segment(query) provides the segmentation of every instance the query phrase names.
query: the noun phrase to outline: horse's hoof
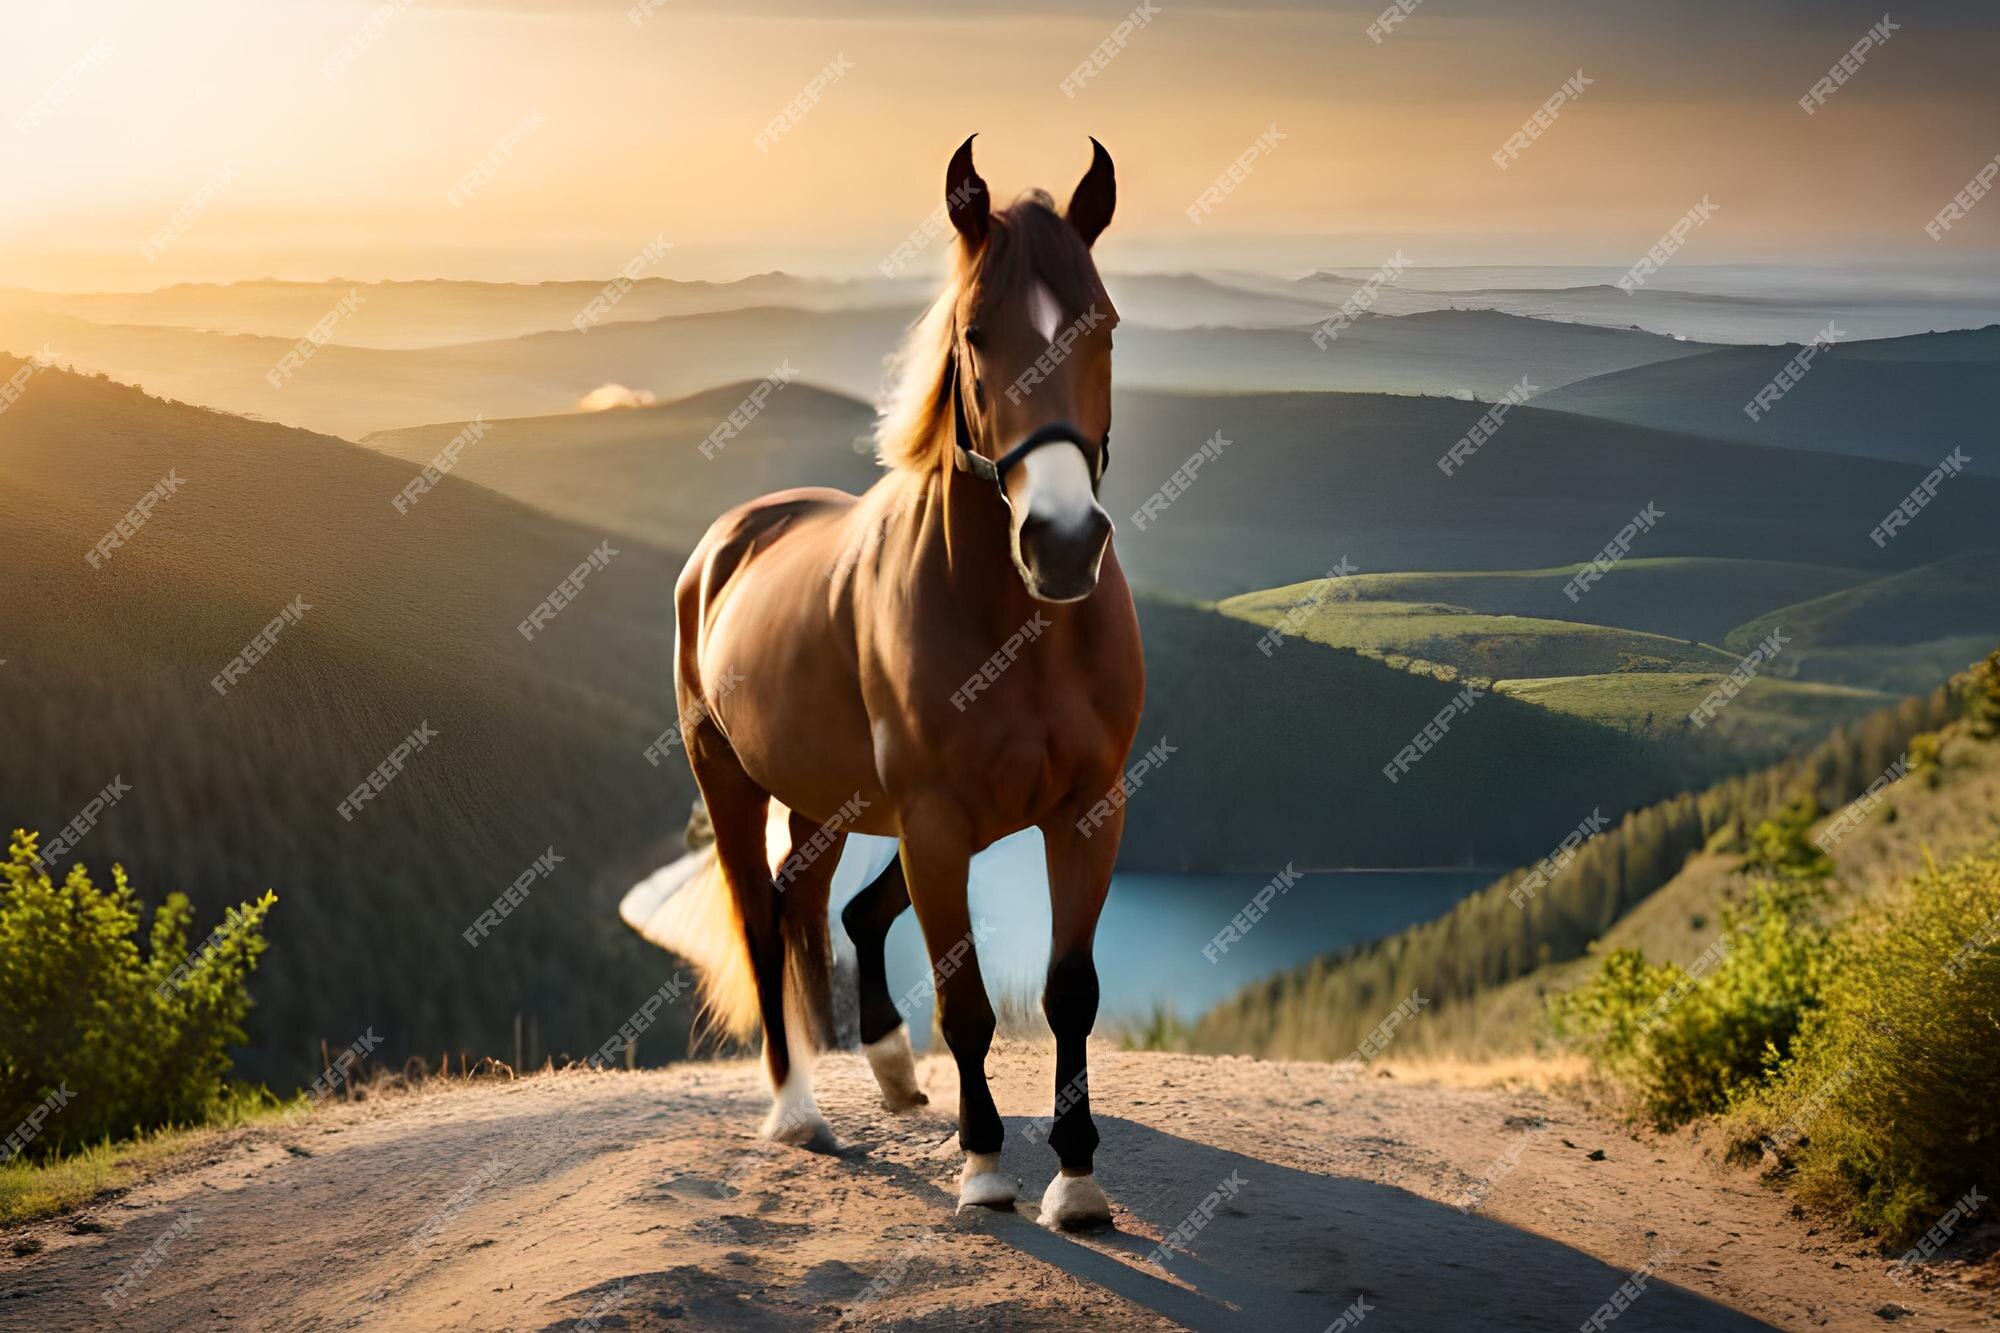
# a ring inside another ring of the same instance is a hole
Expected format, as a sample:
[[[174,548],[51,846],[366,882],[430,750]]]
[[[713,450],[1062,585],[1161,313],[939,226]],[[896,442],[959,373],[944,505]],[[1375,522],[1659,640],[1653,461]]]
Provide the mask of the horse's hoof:
[[[1015,1183],[998,1172],[999,1154],[969,1153],[962,1172],[958,1210],[962,1212],[969,1207],[983,1207],[1001,1209],[1010,1208],[1017,1196]]]
[[[910,1111],[929,1104],[929,1099],[917,1084],[913,1053],[905,1026],[899,1025],[893,1032],[875,1042],[864,1045],[863,1049],[880,1087],[883,1103],[892,1112]]]
[[[801,1113],[774,1106],[761,1127],[761,1135],[768,1140],[822,1153],[835,1153],[838,1149],[838,1141],[830,1125],[816,1110]]]
[[[1110,1225],[1112,1220],[1108,1201],[1091,1174],[1073,1176],[1059,1173],[1051,1182],[1042,1199],[1039,1221],[1043,1226],[1068,1231],[1077,1231]]]

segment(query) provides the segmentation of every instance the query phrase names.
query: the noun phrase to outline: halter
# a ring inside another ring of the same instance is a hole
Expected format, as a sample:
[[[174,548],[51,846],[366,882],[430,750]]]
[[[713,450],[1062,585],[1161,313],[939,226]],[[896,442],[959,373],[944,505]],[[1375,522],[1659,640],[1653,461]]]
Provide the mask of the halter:
[[[1077,427],[1066,421],[1053,422],[1039,428],[997,460],[988,459],[975,451],[965,409],[959,374],[959,353],[955,338],[947,371],[952,399],[957,468],[1001,487],[1004,499],[1004,484],[1007,474],[1036,450],[1054,443],[1072,443],[1090,459],[1093,496],[1097,493],[1108,466],[1109,452],[1109,431],[1098,441],[1095,448]]]

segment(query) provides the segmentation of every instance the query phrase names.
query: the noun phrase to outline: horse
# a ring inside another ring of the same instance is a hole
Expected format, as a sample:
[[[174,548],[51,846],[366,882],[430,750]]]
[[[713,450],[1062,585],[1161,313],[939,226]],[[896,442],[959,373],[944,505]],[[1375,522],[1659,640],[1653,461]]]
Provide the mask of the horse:
[[[1099,1002],[1093,943],[1123,830],[1122,771],[1144,703],[1144,668],[1137,614],[1096,492],[1109,464],[1113,308],[1091,253],[1115,211],[1115,166],[1101,143],[1063,211],[1040,190],[995,210],[966,138],[947,164],[946,207],[954,232],[947,284],[905,336],[875,434],[884,476],[860,496],[817,487],[774,492],[722,514],[692,553],[676,585],[675,691],[681,734],[714,838],[625,917],[697,966],[710,1019],[746,1041],[760,1024],[773,1103],[761,1131],[777,1141],[830,1151],[837,1143],[812,1094],[811,1055],[830,1042],[829,889],[849,837],[893,837],[896,856],[839,914],[858,956],[860,1039],[889,1109],[924,1105],[906,1026],[887,988],[883,942],[895,918],[913,906],[931,963],[939,1026],[959,1074],[960,1207],[1012,1208],[1016,1185],[998,1171],[1004,1130],[983,1067],[996,1028],[967,907],[968,864],[984,847],[1024,829],[1042,833],[1054,926],[1041,1005],[1056,1042],[1051,1143],[1060,1168],[1042,1196],[1040,1221],[1066,1230],[1109,1224],[1110,1206],[1094,1176],[1087,1045]]]

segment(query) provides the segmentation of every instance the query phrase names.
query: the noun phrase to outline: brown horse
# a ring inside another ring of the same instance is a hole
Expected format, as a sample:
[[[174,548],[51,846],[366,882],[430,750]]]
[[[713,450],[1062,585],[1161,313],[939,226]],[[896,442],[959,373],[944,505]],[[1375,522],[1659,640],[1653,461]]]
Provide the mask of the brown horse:
[[[895,837],[899,858],[841,913],[860,956],[862,1041],[891,1107],[920,1105],[908,1037],[884,979],[883,940],[897,914],[914,905],[932,964],[941,1029],[960,1073],[961,1205],[1011,1206],[1016,1190],[997,1170],[1004,1131],[983,1070],[996,1022],[981,976],[966,896],[973,854],[1014,832],[1038,827],[1045,843],[1054,928],[1042,1007],[1057,1041],[1052,1142],[1061,1164],[1042,1201],[1042,1221],[1071,1228],[1109,1222],[1109,1208],[1091,1173],[1098,1136],[1089,1112],[1086,1045],[1099,1001],[1092,942],[1122,833],[1122,801],[1107,802],[1135,734],[1143,697],[1143,663],[1135,609],[1094,490],[1108,463],[1113,310],[1089,251],[1114,212],[1114,166],[1101,144],[1063,214],[1039,191],[994,211],[966,140],[949,163],[945,198],[957,236],[948,287],[910,332],[878,434],[885,475],[861,497],[822,488],[778,492],[729,511],[706,534],[677,583],[677,701],[686,748],[713,827],[718,874],[688,874],[669,925],[646,933],[703,964],[710,1010],[740,1034],[760,1020],[775,1104],[763,1132],[780,1140],[826,1147],[833,1138],[812,1097],[808,1058],[828,1037],[828,887],[849,833]]]

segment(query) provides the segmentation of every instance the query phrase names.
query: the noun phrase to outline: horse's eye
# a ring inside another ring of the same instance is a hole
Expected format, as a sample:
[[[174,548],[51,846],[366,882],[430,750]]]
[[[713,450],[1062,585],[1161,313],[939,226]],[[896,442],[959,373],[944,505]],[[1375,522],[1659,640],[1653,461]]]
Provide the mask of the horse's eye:
[[[983,328],[977,324],[973,324],[966,327],[965,338],[968,345],[975,349],[982,348],[984,337]]]

